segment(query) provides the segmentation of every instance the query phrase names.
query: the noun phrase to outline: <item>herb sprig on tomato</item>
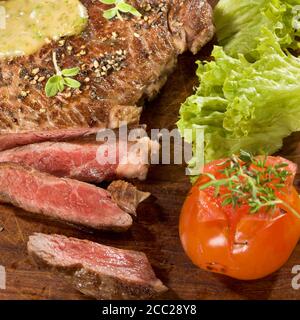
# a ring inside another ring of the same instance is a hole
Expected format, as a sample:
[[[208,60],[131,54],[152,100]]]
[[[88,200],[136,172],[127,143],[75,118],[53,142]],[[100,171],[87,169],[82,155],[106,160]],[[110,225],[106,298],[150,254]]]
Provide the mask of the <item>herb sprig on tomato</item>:
[[[222,206],[231,205],[235,208],[238,206],[248,205],[250,209],[250,213],[256,213],[264,208],[268,211],[274,211],[277,205],[281,204],[291,211],[300,219],[300,214],[287,203],[278,197],[277,194],[282,192],[288,177],[292,177],[292,173],[286,169],[290,164],[284,162],[273,165],[266,165],[267,161],[267,156],[263,156],[254,158],[252,155],[242,150],[240,157],[234,155],[229,159],[217,165],[223,168],[218,171],[223,176],[220,180],[210,173],[202,174],[212,180],[200,186],[200,190],[204,190],[213,187],[215,197],[222,197]],[[221,187],[227,192],[220,193]]]

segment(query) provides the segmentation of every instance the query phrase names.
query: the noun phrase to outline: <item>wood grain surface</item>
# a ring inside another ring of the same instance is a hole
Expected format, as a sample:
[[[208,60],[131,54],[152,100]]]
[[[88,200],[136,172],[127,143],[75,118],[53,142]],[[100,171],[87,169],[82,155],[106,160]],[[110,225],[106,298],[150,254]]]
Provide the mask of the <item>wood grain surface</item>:
[[[294,265],[300,265],[300,243],[289,260],[282,269],[267,278],[257,281],[241,282],[222,276],[203,271],[194,266],[185,255],[180,244],[178,233],[178,220],[181,207],[190,187],[189,179],[184,175],[184,166],[170,165],[159,165],[151,167],[147,181],[136,184],[143,190],[151,192],[153,196],[138,208],[138,217],[131,230],[123,234],[117,234],[96,232],[92,233],[61,224],[43,220],[37,220],[21,210],[8,206],[0,206],[0,225],[5,228],[0,233],[0,265],[5,266],[7,274],[7,290],[0,290],[0,299],[87,299],[83,295],[76,291],[59,275],[39,269],[28,259],[26,248],[27,237],[34,232],[55,233],[89,239],[101,243],[118,247],[143,251],[147,254],[158,277],[171,289],[160,298],[165,299],[300,299],[300,290],[294,290],[291,285],[293,276],[291,270]],[[152,128],[173,128],[178,116],[179,105],[193,92],[193,86],[197,84],[195,60],[209,57],[212,44],[210,44],[197,56],[187,54],[180,57],[178,67],[169,79],[158,98],[146,106],[142,121]],[[281,154],[289,157],[300,165],[300,135],[296,134],[286,140]],[[300,172],[297,177],[296,183],[300,188]]]

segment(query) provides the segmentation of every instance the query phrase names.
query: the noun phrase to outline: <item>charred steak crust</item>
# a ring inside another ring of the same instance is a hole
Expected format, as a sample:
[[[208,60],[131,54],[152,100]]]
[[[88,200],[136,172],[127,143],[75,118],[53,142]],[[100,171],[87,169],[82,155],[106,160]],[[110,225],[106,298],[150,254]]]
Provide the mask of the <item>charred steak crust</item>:
[[[210,5],[204,0],[153,0],[129,1],[144,15],[141,19],[125,13],[123,21],[118,19],[108,20],[102,17],[103,11],[109,7],[96,0],[81,0],[88,10],[89,18],[88,26],[82,34],[45,45],[40,51],[28,57],[21,57],[8,61],[1,61],[0,67],[0,150],[34,142],[65,139],[69,134],[74,138],[103,127],[117,128],[123,120],[130,124],[139,122],[141,110],[138,106],[144,97],[151,98],[155,96],[176,64],[177,56],[185,50],[190,50],[195,53],[212,37],[214,30],[212,22],[212,11]],[[56,52],[58,63],[61,68],[80,67],[80,73],[77,78],[82,84],[80,90],[67,90],[53,98],[46,98],[44,88],[48,77],[54,74],[52,51]]]
[[[90,241],[71,238],[59,235],[48,235],[37,233],[29,237],[27,246],[29,254],[39,266],[48,268],[62,273],[67,276],[72,282],[75,288],[86,295],[99,299],[147,299],[162,293],[168,290],[155,275],[149,262],[145,254],[140,252],[119,249],[98,244]]]
[[[118,205],[122,209],[128,213],[132,214],[132,215],[136,216],[137,214],[136,210],[139,204],[152,195],[148,192],[144,192],[140,191],[133,185],[127,182],[120,180],[117,181],[113,181],[109,186],[107,190],[111,193],[112,198]]]

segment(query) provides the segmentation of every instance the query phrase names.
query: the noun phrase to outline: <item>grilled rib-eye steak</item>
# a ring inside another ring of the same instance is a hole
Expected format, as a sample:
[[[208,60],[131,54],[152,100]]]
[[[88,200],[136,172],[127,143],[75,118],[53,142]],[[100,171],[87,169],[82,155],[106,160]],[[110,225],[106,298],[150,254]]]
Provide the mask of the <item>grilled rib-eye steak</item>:
[[[76,289],[89,296],[99,299],[147,299],[166,291],[167,289],[155,275],[149,262],[145,254],[140,252],[119,249],[102,245],[89,241],[76,239],[58,235],[48,235],[37,233],[29,237],[27,247],[30,255],[38,265],[47,267],[61,272],[70,277]]]
[[[0,163],[0,202],[12,204],[25,210],[36,214],[42,217],[46,216],[50,218],[88,227],[96,229],[119,231],[126,231],[132,224],[132,217],[125,211],[124,201],[128,203],[129,213],[135,213],[136,208],[139,203],[149,196],[149,193],[144,193],[139,191],[131,185],[120,180],[117,185],[112,185],[108,191],[90,184],[67,178],[60,178],[43,173],[29,167],[24,167],[18,164],[10,163]],[[120,198],[120,191],[124,188],[129,190],[123,192],[124,199]],[[120,206],[116,202],[121,199]]]
[[[206,0],[157,0],[127,1],[141,12],[141,18],[128,14],[122,14],[123,19],[106,20],[102,15],[103,11],[111,7],[96,0],[82,0],[83,5],[87,8],[89,16],[88,25],[82,34],[45,45],[39,52],[27,57],[20,57],[0,63],[0,150],[30,143],[51,140],[63,140],[70,137],[78,137],[104,127],[117,128],[121,122],[138,123],[141,110],[140,106],[144,98],[151,98],[155,96],[176,64],[177,56],[186,50],[190,50],[195,53],[212,38],[214,28],[212,22],[212,10]],[[62,68],[80,67],[80,73],[76,78],[81,84],[80,90],[66,90],[52,98],[47,98],[44,89],[47,79],[54,74],[53,52],[56,53],[58,65]]]

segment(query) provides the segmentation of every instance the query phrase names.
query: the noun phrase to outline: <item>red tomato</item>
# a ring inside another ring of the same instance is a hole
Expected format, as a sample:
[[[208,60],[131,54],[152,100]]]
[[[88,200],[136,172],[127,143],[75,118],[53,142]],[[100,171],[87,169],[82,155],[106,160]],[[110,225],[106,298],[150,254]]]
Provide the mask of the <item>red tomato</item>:
[[[251,214],[248,204],[239,206],[223,205],[221,195],[227,191],[221,188],[219,197],[214,195],[214,186],[200,191],[201,186],[209,181],[208,177],[202,176],[192,188],[185,202],[181,212],[179,228],[181,241],[185,251],[195,265],[206,270],[227,275],[234,278],[246,280],[262,278],[276,271],[288,260],[300,237],[300,220],[289,210],[280,204],[272,212],[261,209],[257,212]],[[276,192],[277,196],[298,212],[300,212],[300,202],[298,194],[292,184],[297,167],[293,163],[278,157],[268,157],[266,166],[272,166],[283,162],[288,164],[287,170],[292,174],[285,180],[285,186],[280,192]],[[219,168],[227,165],[220,166],[225,160],[221,160],[210,163],[205,167],[204,172],[213,174],[218,180],[223,178]]]

